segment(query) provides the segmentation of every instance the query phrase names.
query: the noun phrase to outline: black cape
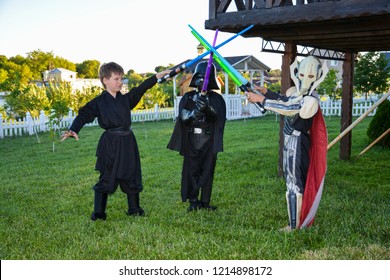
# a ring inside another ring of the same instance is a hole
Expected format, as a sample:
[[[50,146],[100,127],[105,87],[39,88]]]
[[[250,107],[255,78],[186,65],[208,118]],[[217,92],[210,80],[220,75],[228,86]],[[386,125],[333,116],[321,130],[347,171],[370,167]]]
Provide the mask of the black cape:
[[[223,136],[226,119],[226,104],[224,98],[219,94],[215,92],[211,91],[208,94],[210,105],[215,109],[217,113],[217,117],[216,121],[211,124],[211,129],[213,137],[213,152],[216,154],[223,151]],[[178,117],[172,134],[169,142],[167,148],[171,150],[178,151],[184,157],[185,151],[188,147],[188,126],[184,125],[179,117]],[[192,97],[196,92],[195,90],[186,93],[180,101],[179,106],[179,115],[190,98],[192,102]]]
[[[107,130],[119,128],[130,128],[131,124],[131,111],[138,103],[145,92],[156,84],[157,80],[154,74],[137,87],[132,88],[128,93],[124,94],[118,92],[115,99],[111,94],[106,91],[103,92],[80,109],[78,114],[69,129],[78,133],[85,124],[93,122],[96,117],[100,127],[106,130],[101,136],[96,151],[96,155],[97,159],[95,169],[100,172],[100,180],[93,188],[101,192],[110,193],[115,192],[117,185],[117,180],[122,180],[127,181],[134,192],[140,192],[143,188],[139,152],[135,136],[132,132],[125,135],[120,135],[111,133]]]

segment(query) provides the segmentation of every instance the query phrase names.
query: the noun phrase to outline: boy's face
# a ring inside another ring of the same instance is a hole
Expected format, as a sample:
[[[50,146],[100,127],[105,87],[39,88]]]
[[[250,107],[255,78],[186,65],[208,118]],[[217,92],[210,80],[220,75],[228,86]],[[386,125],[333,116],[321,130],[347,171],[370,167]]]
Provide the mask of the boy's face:
[[[123,84],[122,81],[122,75],[114,73],[112,73],[109,79],[105,78],[103,78],[103,81],[106,86],[106,90],[111,93],[116,93],[121,90]]]

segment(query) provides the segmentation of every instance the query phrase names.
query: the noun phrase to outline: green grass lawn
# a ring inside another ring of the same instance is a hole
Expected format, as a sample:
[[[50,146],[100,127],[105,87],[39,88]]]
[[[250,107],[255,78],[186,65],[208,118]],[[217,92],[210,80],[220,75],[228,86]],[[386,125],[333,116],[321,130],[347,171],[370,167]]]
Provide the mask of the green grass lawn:
[[[226,123],[224,152],[219,154],[215,175],[212,204],[219,206],[216,212],[202,211],[187,213],[187,203],[181,202],[180,187],[182,156],[166,148],[175,122],[167,121],[132,124],[140,149],[144,187],[141,197],[141,203],[146,212],[146,217],[130,217],[125,214],[127,208],[126,195],[119,190],[109,198],[107,209],[108,220],[93,222],[89,218],[93,208],[93,192],[91,188],[99,176],[94,170],[96,145],[102,130],[97,127],[85,127],[80,133],[80,140],[69,139],[62,143],[57,143],[54,154],[48,134],[40,134],[41,144],[37,143],[35,136],[28,136],[0,139],[0,204],[0,258],[4,260],[69,260],[95,259],[136,260],[203,260],[249,260],[335,259],[340,260],[373,259],[390,260],[389,240],[390,165],[390,150],[375,146],[361,157],[356,157],[370,142],[365,134],[371,117],[354,127],[351,160],[342,162],[339,158],[339,143],[333,146],[328,154],[328,168],[322,199],[313,228],[287,233],[277,230],[287,224],[287,216],[284,181],[277,176],[279,126],[274,115],[261,118],[233,121]],[[340,117],[326,118],[330,143],[340,132]]]

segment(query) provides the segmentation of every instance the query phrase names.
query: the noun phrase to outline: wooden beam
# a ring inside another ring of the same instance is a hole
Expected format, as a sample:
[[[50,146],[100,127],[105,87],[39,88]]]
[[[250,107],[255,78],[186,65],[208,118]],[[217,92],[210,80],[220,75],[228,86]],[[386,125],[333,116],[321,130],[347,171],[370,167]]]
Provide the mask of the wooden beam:
[[[290,88],[293,84],[293,83],[290,77],[290,66],[294,61],[296,57],[297,51],[297,45],[293,42],[285,42],[285,51],[282,57],[282,62],[281,71],[282,75],[281,80],[281,91],[284,95],[289,87]],[[284,117],[280,114],[279,133],[279,142],[278,165],[278,176],[281,177],[283,176],[283,156],[284,136],[283,131],[284,121]]]
[[[220,2],[218,6],[217,7],[217,13],[225,13],[229,6],[231,2],[231,0],[222,0],[217,2]]]
[[[209,0],[209,19],[216,19],[217,17],[217,11],[218,5],[220,1],[221,0]]]
[[[377,143],[382,139],[388,134],[390,133],[390,128],[388,129],[384,132],[374,141],[360,153],[359,154],[358,156],[361,156],[362,155]]]
[[[354,63],[354,54],[349,52],[345,54],[345,59],[343,63],[343,72],[342,95],[341,118],[341,127],[340,132],[342,132],[351,125],[352,121],[353,94],[353,85]],[[352,132],[349,132],[341,139],[340,144],[339,158],[343,160],[349,160],[351,155],[351,150]]]
[[[388,93],[384,95],[377,101],[366,111],[357,119],[349,126],[344,130],[330,143],[329,143],[327,148],[328,150],[343,137],[350,131],[365,118],[383,102],[390,96],[390,90]]]

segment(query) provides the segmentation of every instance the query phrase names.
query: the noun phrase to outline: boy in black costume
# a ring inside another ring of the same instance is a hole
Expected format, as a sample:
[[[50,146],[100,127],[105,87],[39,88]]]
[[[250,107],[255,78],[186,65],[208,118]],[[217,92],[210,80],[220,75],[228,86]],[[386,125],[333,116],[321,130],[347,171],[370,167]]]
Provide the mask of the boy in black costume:
[[[78,115],[73,122],[68,131],[63,134],[62,141],[69,137],[74,137],[78,141],[78,133],[85,124],[93,122],[96,117],[98,120],[99,126],[105,130],[101,136],[97,148],[96,153],[97,159],[96,164],[96,168],[100,173],[99,180],[93,188],[95,190],[94,209],[90,219],[94,221],[98,219],[106,220],[106,215],[105,211],[108,195],[114,193],[119,185],[122,191],[127,194],[128,206],[127,215],[144,215],[144,210],[140,207],[139,198],[139,193],[143,190],[139,151],[136,140],[131,128],[131,111],[138,103],[145,92],[156,84],[157,80],[171,71],[163,71],[147,79],[137,87],[132,88],[128,93],[122,94],[120,91],[122,87],[122,78],[124,71],[122,67],[114,62],[111,62],[100,66],[99,76],[105,90],[98,96],[89,102],[79,110]]]
[[[196,67],[195,72],[189,85],[197,89],[185,93],[179,104],[179,115],[177,119],[173,133],[167,147],[172,150],[177,151],[183,156],[182,176],[181,187],[181,196],[183,202],[189,201],[190,205],[187,211],[194,211],[202,208],[211,210],[215,210],[216,206],[211,206],[210,203],[214,173],[217,157],[217,153],[223,151],[223,136],[226,117],[226,107],[224,99],[221,95],[213,91],[213,89],[219,89],[216,79],[215,66],[212,65],[207,92],[201,92],[207,67],[207,62],[200,62]]]

